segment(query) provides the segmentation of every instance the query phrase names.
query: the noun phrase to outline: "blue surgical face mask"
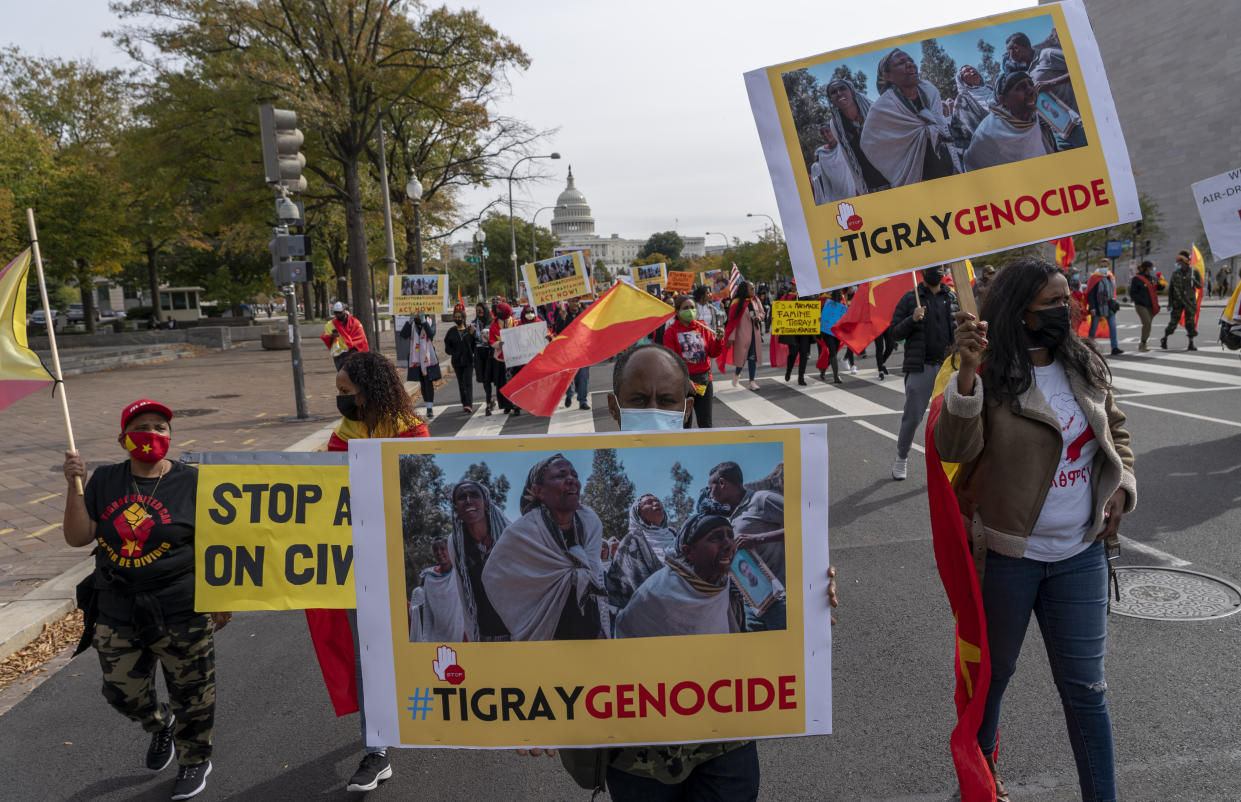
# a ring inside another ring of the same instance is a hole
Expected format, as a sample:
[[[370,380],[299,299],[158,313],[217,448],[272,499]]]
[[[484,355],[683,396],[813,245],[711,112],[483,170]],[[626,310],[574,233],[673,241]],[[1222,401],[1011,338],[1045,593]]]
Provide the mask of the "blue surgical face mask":
[[[655,408],[620,408],[620,430],[625,431],[678,431],[683,430],[685,416],[683,411],[671,411]]]

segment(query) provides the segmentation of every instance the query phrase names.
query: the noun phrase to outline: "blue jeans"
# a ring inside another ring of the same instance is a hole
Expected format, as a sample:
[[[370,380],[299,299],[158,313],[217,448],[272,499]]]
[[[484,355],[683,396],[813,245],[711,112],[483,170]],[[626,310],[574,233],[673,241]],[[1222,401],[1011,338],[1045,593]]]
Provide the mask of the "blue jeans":
[[[669,785],[649,777],[644,777],[609,767],[606,776],[607,787],[613,802],[716,802],[721,799],[730,802],[747,802],[758,799],[760,772],[756,743],[752,742],[696,766],[687,779],[676,785]]]
[[[746,359],[748,367],[748,375],[749,381],[755,381],[757,358],[756,343],[757,335],[755,335],[756,340],[752,340]],[[738,364],[735,368],[735,374],[739,376],[743,367]]]
[[[1109,311],[1102,317],[1096,315],[1092,315],[1089,333],[1090,338],[1093,339],[1095,335],[1101,320],[1106,320],[1108,324],[1111,347],[1114,351],[1118,349],[1118,335],[1115,314]]]
[[[1032,610],[1037,618],[1061,700],[1084,802],[1114,802],[1117,798],[1112,731],[1104,675],[1108,580],[1104,543],[1096,542],[1078,555],[1051,564],[1030,559],[1008,557],[988,550],[982,597],[986,616],[992,675],[977,742],[985,755],[995,751],[1002,697],[1013,674]]]
[[[579,404],[585,404],[589,403],[589,367],[585,367],[579,369],[576,373],[572,382],[566,394],[566,400],[571,400],[575,392],[577,396]]]

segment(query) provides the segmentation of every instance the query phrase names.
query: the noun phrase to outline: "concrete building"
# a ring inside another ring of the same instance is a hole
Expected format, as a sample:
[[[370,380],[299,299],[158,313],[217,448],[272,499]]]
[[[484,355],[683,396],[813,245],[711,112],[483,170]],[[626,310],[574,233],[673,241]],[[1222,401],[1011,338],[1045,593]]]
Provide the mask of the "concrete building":
[[[1187,0],[1178,4],[1160,0],[1084,0],[1095,33],[1134,170],[1138,191],[1154,199],[1162,215],[1163,241],[1152,243],[1151,260],[1166,274],[1173,265],[1176,253],[1196,241],[1202,249],[1206,244],[1191,187],[1194,182],[1241,167],[1241,107],[1236,93],[1241,81],[1241,58],[1236,57],[1236,40],[1241,28],[1241,0]]]

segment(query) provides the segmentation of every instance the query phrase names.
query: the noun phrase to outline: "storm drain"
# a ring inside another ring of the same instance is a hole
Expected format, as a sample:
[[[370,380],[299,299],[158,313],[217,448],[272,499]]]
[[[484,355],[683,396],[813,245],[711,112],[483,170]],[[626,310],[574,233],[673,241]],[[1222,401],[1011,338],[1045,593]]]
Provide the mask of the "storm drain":
[[[1112,598],[1111,611],[1121,615],[1163,621],[1198,621],[1225,617],[1241,611],[1241,588],[1227,581],[1200,573],[1176,568],[1130,566],[1115,568],[1119,585],[1120,602]]]

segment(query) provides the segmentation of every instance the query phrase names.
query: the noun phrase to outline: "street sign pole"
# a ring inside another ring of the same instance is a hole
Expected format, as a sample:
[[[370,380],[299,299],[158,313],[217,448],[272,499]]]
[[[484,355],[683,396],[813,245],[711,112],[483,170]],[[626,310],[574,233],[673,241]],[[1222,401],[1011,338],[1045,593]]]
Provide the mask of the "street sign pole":
[[[297,418],[302,419],[308,418],[308,411],[304,381],[300,331],[298,326],[297,309],[297,299],[294,285],[290,283],[283,286],[282,290],[284,294],[288,319]]]

